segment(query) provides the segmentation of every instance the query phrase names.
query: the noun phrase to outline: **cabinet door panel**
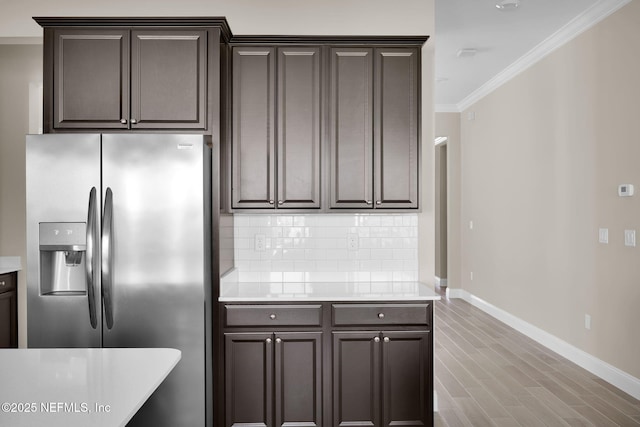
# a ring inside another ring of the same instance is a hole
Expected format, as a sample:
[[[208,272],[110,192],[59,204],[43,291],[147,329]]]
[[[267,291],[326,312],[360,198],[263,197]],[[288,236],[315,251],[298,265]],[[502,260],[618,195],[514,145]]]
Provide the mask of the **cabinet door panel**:
[[[316,332],[276,333],[275,354],[275,397],[276,407],[275,411],[277,427],[300,425],[311,427],[320,427],[322,423],[322,365],[321,332]]]
[[[272,398],[273,382],[273,343],[266,341],[272,339],[272,333],[230,333],[225,335],[225,405],[226,419],[225,423],[226,427],[251,425],[253,427],[273,427],[273,402]]]
[[[172,128],[205,129],[206,125],[207,61],[207,32],[203,30],[142,30],[132,32],[131,91],[131,118],[137,120],[130,125],[134,129],[151,129]]]
[[[332,48],[330,59],[330,128],[329,132],[331,173],[330,182],[331,208],[372,208],[372,179],[373,145],[372,128],[373,106],[373,70],[372,49]]]
[[[320,48],[278,48],[278,208],[320,208]]]
[[[333,426],[364,427],[380,426],[380,378],[381,374],[380,357],[380,343],[374,339],[379,337],[379,332],[333,332]]]
[[[233,50],[233,85],[232,151],[233,155],[232,164],[232,202],[234,208],[274,208],[275,128],[275,81],[274,48],[256,47],[238,47]]]
[[[382,364],[383,368],[383,410],[384,426],[388,427],[401,425],[407,427],[416,427],[431,426],[433,422],[432,402],[431,357],[429,346],[429,332],[401,332],[384,332]]]
[[[125,30],[109,30],[101,29],[87,30],[57,29],[54,34],[54,89],[53,124],[55,128],[127,128],[127,124],[120,121],[129,117],[129,32]]]
[[[376,49],[376,77],[375,146],[376,208],[418,208],[418,203],[418,98],[420,89],[418,83],[418,50],[409,48],[399,48],[395,49]]]
[[[7,292],[0,293],[0,348],[18,348],[17,337],[17,295],[15,290]]]

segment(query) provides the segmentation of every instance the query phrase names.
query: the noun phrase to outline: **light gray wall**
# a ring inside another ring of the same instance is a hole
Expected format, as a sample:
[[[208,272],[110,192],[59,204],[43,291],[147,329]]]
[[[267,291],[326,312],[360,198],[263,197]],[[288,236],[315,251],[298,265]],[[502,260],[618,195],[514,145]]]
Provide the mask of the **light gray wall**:
[[[0,256],[21,256],[22,266],[26,268],[26,228],[25,211],[26,207],[25,190],[25,136],[29,131],[29,97],[30,85],[39,85],[42,81],[42,46],[38,45],[0,45]],[[18,296],[19,318],[19,345],[23,345],[26,341],[26,282],[24,273],[19,273]]]
[[[473,230],[462,226],[463,260],[461,286],[474,295],[640,379],[640,344],[637,327],[640,322],[640,247],[625,247],[623,238],[625,228],[640,231],[640,195],[626,198],[617,197],[617,185],[629,183],[640,187],[638,116],[640,57],[636,53],[640,48],[640,2],[631,2],[617,12],[552,53],[475,104],[462,114],[462,223],[474,220]],[[609,244],[598,243],[598,228],[609,228]],[[585,313],[592,316],[591,331],[585,328]],[[475,120],[467,120],[467,112],[475,112]]]

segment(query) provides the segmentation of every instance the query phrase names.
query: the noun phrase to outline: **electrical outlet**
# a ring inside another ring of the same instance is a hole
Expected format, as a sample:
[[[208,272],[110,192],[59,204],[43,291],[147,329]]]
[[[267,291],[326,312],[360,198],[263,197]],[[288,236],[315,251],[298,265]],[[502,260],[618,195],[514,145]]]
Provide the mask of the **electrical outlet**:
[[[608,242],[608,229],[606,228],[600,228],[599,231],[599,242],[602,243],[607,244]]]
[[[265,235],[263,234],[256,234],[254,237],[254,249],[257,251],[265,251],[266,243]]]
[[[585,329],[590,330],[591,330],[591,317],[589,314],[585,314],[585,320],[584,318],[585,324]]]
[[[347,242],[348,250],[349,250],[353,251],[358,250],[359,244],[359,239],[358,234],[353,233],[349,233],[347,238]]]
[[[625,242],[625,246],[634,247],[636,246],[636,234],[635,230],[624,230]]]

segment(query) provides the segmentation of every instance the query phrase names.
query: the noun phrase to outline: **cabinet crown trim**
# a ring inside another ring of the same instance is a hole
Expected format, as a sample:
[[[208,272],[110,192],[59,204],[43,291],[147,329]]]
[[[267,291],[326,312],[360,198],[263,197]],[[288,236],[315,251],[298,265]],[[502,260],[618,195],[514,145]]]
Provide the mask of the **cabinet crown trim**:
[[[227,42],[233,37],[231,30],[225,17],[32,17],[42,28],[66,26],[65,27],[108,26],[121,27],[125,26],[145,27],[158,26],[167,27],[171,26],[188,27],[219,27],[224,41]]]
[[[428,40],[429,36],[425,35],[407,36],[337,36],[315,35],[306,36],[280,35],[255,35],[241,36],[231,37],[230,43],[234,45],[257,44],[273,45],[282,44],[321,44],[344,45],[380,45],[391,46],[395,45],[400,46],[421,46]]]

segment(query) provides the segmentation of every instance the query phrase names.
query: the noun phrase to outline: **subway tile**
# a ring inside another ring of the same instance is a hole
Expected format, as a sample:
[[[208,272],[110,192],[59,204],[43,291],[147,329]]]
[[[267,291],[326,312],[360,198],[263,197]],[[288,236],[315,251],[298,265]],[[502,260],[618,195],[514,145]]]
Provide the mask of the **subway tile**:
[[[291,271],[287,272],[283,272],[283,282],[301,282],[305,281],[305,273],[303,272],[294,272]]]
[[[276,217],[276,224],[274,225],[281,226],[292,226],[293,224],[293,216],[279,215],[277,216]]]
[[[276,261],[272,261],[272,271],[277,272],[293,271],[294,269],[294,261],[290,260],[280,260]]]
[[[343,259],[341,260],[337,260],[337,270],[340,271],[357,271],[360,269],[360,265],[361,261],[353,260],[347,260]]]
[[[305,249],[305,259],[312,260],[321,260],[326,259],[326,256],[327,250],[323,248],[314,248],[312,249]]]
[[[393,259],[395,250],[391,249],[371,249],[371,259],[383,260],[386,259]]]
[[[402,260],[390,260],[384,259],[386,260],[382,260],[382,270],[385,271],[389,271],[402,270],[403,268],[403,264]]]
[[[371,272],[371,282],[392,281],[393,276],[393,272],[386,272],[380,271],[378,272]]]
[[[305,259],[305,249],[293,248],[284,248],[282,254],[284,255],[282,256],[283,260],[301,260]]]
[[[339,271],[338,266],[338,260],[317,260],[319,261],[315,261],[315,270],[321,272]]]
[[[316,261],[302,260],[297,260],[295,261],[294,262],[294,271],[299,272],[313,271],[317,270],[316,263]]]

